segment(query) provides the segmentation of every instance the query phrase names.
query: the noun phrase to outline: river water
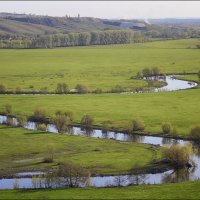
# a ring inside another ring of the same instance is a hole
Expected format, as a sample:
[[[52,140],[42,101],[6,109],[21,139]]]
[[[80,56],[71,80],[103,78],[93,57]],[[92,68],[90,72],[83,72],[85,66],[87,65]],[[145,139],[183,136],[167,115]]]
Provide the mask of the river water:
[[[163,184],[161,183],[188,181],[198,180],[200,177],[200,151],[198,145],[190,141],[178,139],[167,138],[155,136],[143,136],[135,134],[130,134],[119,132],[108,131],[106,133],[99,129],[94,129],[86,130],[79,127],[72,127],[68,129],[68,134],[90,137],[99,138],[109,139],[121,141],[125,141],[141,143],[163,146],[170,146],[174,144],[178,144],[182,145],[191,144],[196,151],[195,155],[191,155],[191,160],[193,160],[196,166],[188,169],[172,170],[164,171],[166,172],[152,174],[152,173],[147,174],[129,175],[107,176],[96,176],[90,177],[89,183],[87,182],[87,186],[99,187],[122,186],[134,185],[149,184]],[[35,176],[43,174],[43,172],[25,172],[16,174],[20,178],[6,178],[0,179],[0,189],[12,189],[16,183],[18,188],[46,188],[47,186],[44,179],[40,178],[40,184],[38,185],[34,184],[33,178],[30,178],[30,176]],[[168,85],[156,90],[156,92],[164,90],[164,91],[168,91],[184,89],[190,88],[196,86],[196,83],[174,79],[174,76],[167,76],[165,80]],[[48,132],[53,133],[59,133],[53,124],[48,124]],[[25,128],[35,130],[36,128],[36,122],[28,122]],[[0,124],[6,121],[7,117],[0,114]],[[80,183],[79,187],[85,187],[86,184]],[[56,185],[51,185],[51,187],[56,188]],[[17,122],[14,117],[15,125]],[[67,185],[63,185],[63,187]]]
[[[173,91],[187,89],[192,88],[198,85],[197,84],[197,83],[190,81],[188,81],[176,79],[177,75],[176,76],[174,75],[169,75],[165,77],[161,76],[159,77],[151,77],[151,79],[157,79],[157,80],[166,82],[167,85],[160,88],[157,88],[153,90],[153,92],[168,91]]]

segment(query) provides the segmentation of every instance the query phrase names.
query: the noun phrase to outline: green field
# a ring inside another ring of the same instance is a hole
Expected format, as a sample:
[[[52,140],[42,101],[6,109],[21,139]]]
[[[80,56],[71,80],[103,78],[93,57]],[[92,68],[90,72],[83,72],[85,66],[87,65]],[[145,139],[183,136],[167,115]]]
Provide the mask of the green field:
[[[10,90],[19,85],[25,90],[30,91],[29,85],[33,85],[37,91],[42,87],[47,86],[52,92],[58,82],[65,82],[69,84],[70,88],[74,88],[77,83],[87,83],[90,89],[101,88],[108,90],[118,84],[130,89],[146,84],[145,80],[135,80],[129,78],[145,67],[159,66],[163,72],[170,73],[197,72],[200,68],[200,61],[199,50],[194,48],[196,43],[198,43],[199,39],[182,40],[161,41],[145,43],[122,45],[98,46],[68,48],[52,49],[16,50],[0,50],[0,73],[1,82],[6,84]],[[178,133],[182,135],[187,135],[193,125],[200,123],[199,104],[200,93],[198,88],[196,89],[164,93],[138,94],[127,95],[117,94],[85,95],[59,95],[55,96],[43,95],[40,96],[0,95],[0,111],[3,111],[4,104],[9,103],[13,105],[15,112],[19,112],[30,116],[38,105],[48,108],[49,116],[52,117],[56,110],[73,111],[75,115],[75,122],[79,124],[81,117],[85,114],[91,114],[95,119],[95,125],[101,125],[103,121],[108,120],[113,122],[112,127],[120,130],[126,128],[129,120],[135,117],[140,117],[145,121],[146,127],[146,132],[161,133],[161,123],[168,121],[177,127]],[[198,81],[197,75],[182,76],[181,78]]]
[[[79,83],[86,83],[91,91],[101,87],[106,92],[118,84],[128,89],[133,89],[148,84],[143,80],[129,79],[145,67],[157,66],[165,73],[195,73],[200,70],[200,50],[195,48],[200,39],[183,40],[161,41],[136,44],[80,47],[51,49],[15,50],[0,50],[0,83],[6,84],[9,90],[14,90],[16,86],[20,86],[25,91],[31,91],[30,86],[34,86],[34,90],[38,91],[43,87],[48,87],[49,91],[54,91],[58,82],[66,82],[72,90]],[[5,104],[11,104],[15,115],[21,114],[31,116],[38,105],[48,109],[48,117],[52,118],[57,110],[74,112],[74,123],[80,123],[81,117],[85,114],[93,115],[96,126],[102,126],[103,122],[109,119],[112,123],[109,127],[120,130],[125,130],[131,119],[138,117],[143,119],[145,123],[145,133],[156,134],[162,133],[161,126],[163,122],[171,122],[177,129],[178,135],[188,138],[191,126],[200,123],[200,86],[193,89],[169,92],[132,94],[88,94],[80,95],[76,94],[58,95],[0,95],[0,112],[4,111]],[[151,146],[149,145],[83,137],[64,134],[52,134],[18,128],[13,128],[0,125],[0,132],[1,149],[0,154],[0,175],[7,175],[21,171],[47,170],[57,167],[60,161],[66,160],[87,168],[94,174],[112,174],[125,173],[131,169],[135,164],[139,164],[143,169],[152,167],[151,161],[155,158]],[[97,189],[93,188],[77,189],[42,190],[4,190],[0,192],[0,198],[23,199],[31,198],[52,199],[62,198],[75,199],[79,198],[96,199],[103,198],[112,199],[116,198],[133,199],[200,199],[200,194],[199,190],[200,182],[187,182],[176,184],[171,184],[116,188],[105,188]],[[43,158],[48,155],[49,148],[54,150],[54,163],[44,163]],[[186,75],[179,78],[199,82],[197,75]],[[160,158],[159,152],[156,159]]]
[[[91,94],[85,95],[43,95],[39,96],[37,95],[33,96],[27,95],[0,95],[0,110],[3,111],[4,105],[10,103],[13,107],[15,112],[24,114],[29,116],[32,115],[36,107],[41,106],[46,107],[49,112],[49,116],[53,117],[56,110],[70,111],[74,112],[75,122],[79,123],[83,114],[89,114],[94,117],[96,125],[101,125],[102,121],[109,120],[113,122],[112,126],[118,129],[125,129],[132,118],[139,117],[143,119],[146,125],[146,131],[156,133],[161,133],[161,124],[167,121],[171,122],[175,127],[176,125],[179,134],[186,135],[188,134],[192,125],[199,123],[200,115],[199,109],[200,105],[200,88],[196,89],[170,92],[157,93],[129,94],[130,95],[122,94],[107,94],[95,95]]]
[[[4,126],[0,126],[0,139],[1,143],[0,160],[0,175],[6,175],[22,171],[48,170],[57,166],[60,161],[69,161],[75,164],[89,169],[92,174],[111,174],[124,173],[128,171],[136,164],[138,164],[142,167],[151,167],[150,161],[153,159],[153,151],[150,147],[150,145],[145,145],[136,143],[118,142],[105,139],[99,139],[68,135],[42,133],[21,128],[12,128]],[[54,163],[44,163],[43,158],[49,155],[49,149],[53,149],[54,159]]]
[[[90,92],[97,88],[101,88],[105,91],[108,91],[116,85],[120,85],[128,89],[132,89],[141,86],[145,86],[148,84],[143,80],[134,80],[129,78],[145,67],[151,67],[156,66],[162,69],[162,73],[168,73],[197,72],[200,68],[200,63],[199,50],[194,48],[199,41],[198,39],[190,39],[188,40],[180,40],[144,43],[121,45],[97,46],[80,47],[53,49],[15,50],[0,50],[0,83],[5,83],[9,90],[14,90],[16,86],[20,86],[25,91],[31,91],[30,86],[34,86],[34,90],[38,91],[43,87],[48,87],[48,91],[55,91],[57,83],[64,82],[68,84],[71,89],[75,88],[76,84],[80,83],[84,83],[88,85]]]
[[[68,189],[50,190],[52,189],[44,190],[4,190],[0,192],[0,199],[174,199],[200,199],[200,189],[199,191],[200,184],[199,180],[194,182],[188,182],[168,184],[159,185],[131,186],[127,187],[107,188],[100,188],[96,189],[94,188],[72,189]]]

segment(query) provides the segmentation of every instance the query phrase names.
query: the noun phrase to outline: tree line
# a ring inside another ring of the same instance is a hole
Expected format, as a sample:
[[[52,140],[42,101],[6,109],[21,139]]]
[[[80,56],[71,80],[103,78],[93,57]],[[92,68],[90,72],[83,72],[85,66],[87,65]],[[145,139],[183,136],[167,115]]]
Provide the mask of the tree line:
[[[88,32],[74,33],[62,34],[42,35],[32,36],[22,37],[10,36],[8,40],[8,38],[1,38],[0,43],[0,48],[49,48],[62,47],[81,46],[98,45],[121,44],[125,44],[135,42],[144,42],[149,40],[148,38],[144,36],[144,34],[140,32],[136,32],[129,30],[108,30],[106,31],[98,31]]]

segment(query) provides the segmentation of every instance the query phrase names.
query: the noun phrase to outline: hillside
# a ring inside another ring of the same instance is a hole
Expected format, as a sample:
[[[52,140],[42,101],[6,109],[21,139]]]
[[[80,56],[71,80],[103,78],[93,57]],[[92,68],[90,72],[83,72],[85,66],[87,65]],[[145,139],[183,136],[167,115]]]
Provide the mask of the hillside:
[[[0,18],[0,33],[9,34],[19,34],[17,35],[24,34],[46,34],[59,33],[78,32],[82,31],[101,30],[112,30],[119,29],[118,27],[110,25],[104,24],[102,20],[93,18],[80,18],[58,17],[42,16],[28,15],[24,15],[12,14],[2,15],[1,13]]]
[[[14,21],[15,20],[10,20],[2,18],[0,18],[0,33],[1,35],[12,34],[10,35],[17,34],[19,35],[24,34],[43,34],[47,33],[51,34],[56,33],[58,32],[56,28],[52,27],[45,26],[43,25],[27,23]]]
[[[4,13],[0,13],[0,34],[19,34],[17,35],[26,34],[44,34],[61,33],[91,31],[107,30],[132,29],[142,28],[146,27],[146,23],[142,21],[134,20],[127,20],[127,22],[123,20],[105,20],[96,18],[88,17],[68,17],[70,16],[62,17],[40,16],[34,15],[18,14]]]

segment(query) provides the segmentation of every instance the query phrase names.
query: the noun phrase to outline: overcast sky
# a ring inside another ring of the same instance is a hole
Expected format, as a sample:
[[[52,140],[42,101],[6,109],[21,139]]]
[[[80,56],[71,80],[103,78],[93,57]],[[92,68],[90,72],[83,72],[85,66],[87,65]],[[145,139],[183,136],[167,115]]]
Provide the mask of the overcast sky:
[[[64,16],[67,14],[71,16],[77,16],[78,12],[82,16],[96,17],[101,18],[164,18],[175,17],[179,18],[196,17],[200,17],[200,1],[139,1],[90,1],[28,1],[0,1],[0,12],[12,12],[20,13],[45,15],[56,16]]]

